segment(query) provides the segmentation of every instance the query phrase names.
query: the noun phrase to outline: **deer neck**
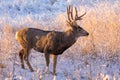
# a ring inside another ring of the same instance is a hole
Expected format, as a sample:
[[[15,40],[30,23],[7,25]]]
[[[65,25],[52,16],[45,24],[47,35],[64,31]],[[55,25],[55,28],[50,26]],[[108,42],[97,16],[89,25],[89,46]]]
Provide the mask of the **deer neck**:
[[[73,40],[77,40],[76,32],[73,30],[70,29],[65,32],[68,39],[69,38]]]
[[[75,43],[77,39],[75,34],[73,30],[69,29],[71,30],[67,30],[65,33],[65,38],[68,40],[66,41],[72,44],[74,44]]]

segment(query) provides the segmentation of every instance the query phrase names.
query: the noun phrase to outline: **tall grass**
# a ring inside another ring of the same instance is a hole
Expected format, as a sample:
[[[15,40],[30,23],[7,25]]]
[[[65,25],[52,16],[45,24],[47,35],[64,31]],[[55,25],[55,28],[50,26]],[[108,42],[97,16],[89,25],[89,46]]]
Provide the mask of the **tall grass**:
[[[110,62],[97,63],[103,59],[108,59],[113,58],[115,63],[119,61],[116,56],[120,54],[120,4],[119,0],[117,0],[111,3],[107,1],[102,1],[98,3],[93,3],[93,5],[92,6],[86,5],[78,5],[79,14],[81,14],[85,12],[85,10],[87,14],[84,16],[82,21],[78,21],[78,24],[82,27],[91,34],[87,37],[81,37],[77,42],[77,43],[67,50],[65,52],[62,56],[63,62],[64,64],[67,56],[67,58],[69,58],[71,66],[74,66],[74,74],[70,73],[65,70],[64,74],[67,79],[71,78],[74,76],[76,80],[79,80],[80,77],[84,75],[90,79],[94,79],[91,77],[96,76],[96,80],[103,80],[105,77],[105,80],[110,80],[106,74],[103,73],[106,68],[108,72],[110,68],[108,68],[110,64],[113,66]],[[23,28],[28,27],[32,27],[41,29],[46,30],[51,30],[62,31],[67,30],[66,21],[67,17],[66,12],[59,12],[54,15],[53,12],[41,15],[39,14],[30,14],[22,16],[23,15],[18,15],[17,14],[17,12],[15,13],[17,16],[14,18],[13,18],[8,15],[7,14],[1,17],[0,18],[0,64],[8,64],[7,70],[1,69],[0,78],[6,76],[6,74],[8,78],[13,78],[10,76],[14,76],[14,65],[19,63],[16,62],[17,58],[18,59],[13,53],[17,54],[20,48],[20,47],[15,39],[15,32]],[[98,60],[98,61],[94,59],[92,61],[89,57],[89,55],[96,55],[102,56],[102,59]],[[118,73],[113,70],[113,74],[115,74],[116,79],[119,78],[119,71],[118,69]],[[82,57],[81,59],[81,55],[85,55],[88,54],[88,56]],[[54,7],[54,4],[53,4],[55,0],[51,0]],[[21,0],[24,4],[25,0]],[[67,0],[68,2],[73,0]],[[25,6],[27,3],[23,5]],[[22,6],[19,8],[23,8]],[[110,70],[111,72],[112,74],[112,70]],[[32,5],[32,0],[31,3]],[[70,53],[68,54],[65,53]],[[78,64],[76,65],[73,64]],[[68,71],[70,70],[69,68]]]
[[[106,53],[108,53],[112,54],[117,53],[118,55],[120,48],[120,38],[119,34],[120,30],[120,26],[119,28],[120,22],[119,18],[120,16],[120,12],[118,11],[119,9],[119,4],[120,2],[116,2],[118,1],[114,2],[114,4],[112,4],[108,2],[102,2],[97,4],[93,7],[88,10],[88,13],[85,18],[83,22],[83,26],[90,32],[89,40],[88,38],[87,44],[88,45],[84,46],[83,50],[86,50],[91,51],[87,49],[95,50],[98,54],[100,54],[102,53],[102,55]],[[94,47],[91,47],[92,46]],[[86,48],[87,47],[89,48]]]
[[[85,12],[86,10],[87,14],[83,17],[83,19],[80,23],[78,20],[78,24],[79,24],[89,32],[91,34],[87,37],[81,37],[78,41],[76,45],[75,43],[75,46],[71,48],[72,50],[70,51],[76,51],[78,53],[82,51],[83,54],[95,54],[95,53],[101,56],[105,56],[104,57],[109,55],[110,56],[114,54],[119,54],[120,50],[120,21],[119,16],[120,18],[120,13],[119,9],[120,5],[119,6],[120,2],[118,1],[113,2],[115,3],[110,3],[106,1],[102,1],[104,2],[95,3],[92,7],[86,6],[78,6],[80,11],[79,10],[79,14],[81,14]],[[56,17],[55,21],[58,21],[54,24],[56,28],[58,25],[58,29],[60,29],[65,30],[66,26],[66,25],[65,21],[67,17],[66,16],[65,17],[66,13],[62,14],[61,14]],[[74,47],[77,46],[77,48]],[[56,24],[57,22],[57,26]]]

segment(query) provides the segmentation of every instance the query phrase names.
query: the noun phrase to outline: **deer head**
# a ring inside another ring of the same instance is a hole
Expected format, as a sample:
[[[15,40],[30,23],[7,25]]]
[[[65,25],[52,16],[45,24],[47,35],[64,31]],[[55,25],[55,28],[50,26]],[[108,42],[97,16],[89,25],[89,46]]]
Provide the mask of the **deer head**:
[[[76,37],[84,36],[88,36],[90,34],[81,27],[80,27],[77,23],[78,20],[82,20],[82,18],[86,13],[86,12],[80,16],[78,16],[77,8],[75,6],[75,18],[73,18],[73,6],[68,6],[67,9],[67,15],[68,17],[67,24],[73,32],[74,34],[75,32]]]

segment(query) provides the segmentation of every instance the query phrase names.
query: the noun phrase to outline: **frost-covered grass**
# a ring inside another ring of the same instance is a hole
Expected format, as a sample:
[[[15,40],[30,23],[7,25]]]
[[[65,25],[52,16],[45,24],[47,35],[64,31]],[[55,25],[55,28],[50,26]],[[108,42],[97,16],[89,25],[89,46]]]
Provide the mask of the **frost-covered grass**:
[[[82,56],[78,58],[77,56],[73,56],[69,55],[70,54],[74,54],[70,52],[69,53],[68,55],[67,53],[66,53],[61,56],[60,55],[58,59],[57,72],[57,80],[119,80],[120,78],[120,70],[119,66],[120,66],[119,62],[120,60],[118,56],[115,56],[111,58],[111,59],[98,56],[90,56],[88,55]],[[40,80],[38,79],[42,78],[42,80],[51,80],[53,79],[53,75],[51,74],[45,74],[45,60],[43,56],[43,54],[37,53],[33,51],[31,54],[30,59],[30,61],[35,71],[36,72],[30,72],[26,64],[26,68],[25,70],[21,69],[19,60],[16,54],[9,55],[11,56],[5,60],[8,60],[5,62],[7,67],[8,68],[5,68],[1,69],[1,78],[4,80],[15,80],[13,79],[22,80]],[[50,72],[52,72],[52,64],[50,64]]]
[[[0,0],[0,67],[1,67],[2,63],[6,68],[0,68],[0,79],[1,80],[39,80],[41,76],[43,80],[52,80],[53,76],[51,74],[49,75],[44,74],[45,64],[44,54],[36,52],[37,51],[32,50],[31,53],[29,60],[35,70],[35,72],[30,72],[27,66],[25,70],[21,69],[20,62],[20,61],[17,54],[20,49],[20,47],[15,39],[15,33],[16,31],[25,27],[32,27],[41,29],[46,30],[50,30],[63,31],[67,29],[66,22],[66,9],[67,5],[71,4],[76,5],[78,9],[80,14],[87,12],[82,21],[78,21],[78,25],[79,24],[86,30],[91,34],[87,37],[82,37],[69,49],[65,51],[63,55],[59,56],[58,60],[57,69],[57,80],[119,80],[120,78],[120,52],[120,17],[120,1],[118,0],[107,0],[103,1],[95,0],[76,0],[78,1],[70,0]],[[52,62],[50,65],[50,71],[52,71]]]

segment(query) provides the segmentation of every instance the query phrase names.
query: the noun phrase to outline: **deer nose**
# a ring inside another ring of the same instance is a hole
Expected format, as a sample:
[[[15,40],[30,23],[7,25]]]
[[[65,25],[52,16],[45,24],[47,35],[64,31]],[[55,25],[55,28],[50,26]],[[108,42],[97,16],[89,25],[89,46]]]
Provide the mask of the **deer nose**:
[[[86,35],[88,36],[89,35],[88,31]]]

